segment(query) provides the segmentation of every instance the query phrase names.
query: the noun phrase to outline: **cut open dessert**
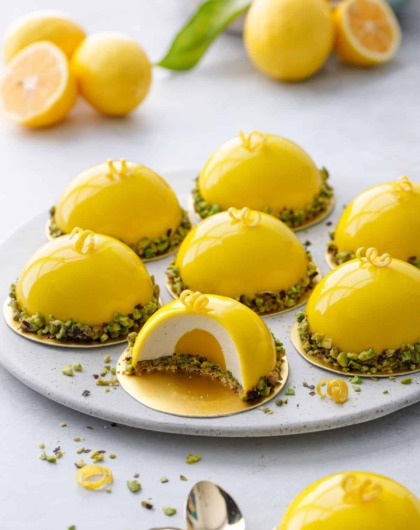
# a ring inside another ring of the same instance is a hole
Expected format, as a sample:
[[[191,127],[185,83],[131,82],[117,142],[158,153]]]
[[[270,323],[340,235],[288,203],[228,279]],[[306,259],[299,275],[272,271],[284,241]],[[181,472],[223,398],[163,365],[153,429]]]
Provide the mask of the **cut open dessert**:
[[[85,170],[70,182],[56,206],[51,209],[51,221],[49,227],[50,237],[57,237],[71,232],[73,228],[78,227],[114,237],[126,243],[144,260],[153,259],[173,251],[181,242],[191,227],[187,213],[181,209],[175,194],[163,178],[147,167],[123,160],[119,161],[108,161]]]
[[[420,370],[420,270],[403,261],[391,258],[389,254],[379,255],[375,248],[360,249],[356,252],[357,259],[347,262],[334,269],[317,285],[309,299],[305,313],[298,314],[299,346],[308,359],[317,358],[326,366],[343,372],[354,372],[367,375],[385,375]]]
[[[181,245],[177,257],[167,270],[167,281],[170,292],[177,297],[185,289],[196,290],[231,297],[243,303],[261,315],[289,310],[305,300],[308,293],[313,287],[318,278],[319,274],[316,266],[294,233],[282,222],[270,215],[246,209],[238,210],[230,207],[227,212],[222,212],[203,221],[193,228]]]
[[[355,471],[337,473],[326,477],[313,483],[299,494],[288,507],[281,521],[275,530],[379,530],[395,530],[400,527],[409,530],[417,530],[420,526],[420,503],[414,494],[401,484],[387,477],[369,472]]]
[[[227,142],[217,149],[209,159],[200,173],[193,194],[194,210],[202,219],[231,207],[240,208],[244,207],[269,213],[286,223],[291,228],[298,229],[321,220],[331,210],[333,202],[333,191],[327,182],[328,174],[325,169],[319,170],[306,152],[296,144],[285,138],[270,134],[265,134],[255,131],[249,134],[240,133],[239,136]]]
[[[420,183],[413,183],[405,176],[394,182],[381,184],[364,191],[353,200],[345,209],[334,231],[330,233],[331,238],[327,251],[330,264],[334,266],[355,258],[356,250],[360,247],[376,247],[379,253],[388,252],[394,257],[413,264],[420,268]]]
[[[245,401],[253,401],[269,396],[281,379],[281,366],[284,356],[284,349],[282,344],[274,338],[262,319],[244,305],[230,298],[213,295],[205,295],[187,290],[182,293],[180,299],[173,301],[159,309],[148,321],[131,344],[125,360],[125,374],[140,375],[155,372],[185,372],[209,377],[221,383],[234,391]]]
[[[39,249],[26,264],[18,278],[16,285],[12,285],[9,305],[13,312],[13,321],[21,331],[43,340],[52,339],[67,344],[88,345],[95,342],[101,344],[117,340],[124,340],[131,331],[138,331],[146,321],[159,307],[158,290],[140,258],[124,244],[112,238],[75,228],[71,234],[49,242]]]

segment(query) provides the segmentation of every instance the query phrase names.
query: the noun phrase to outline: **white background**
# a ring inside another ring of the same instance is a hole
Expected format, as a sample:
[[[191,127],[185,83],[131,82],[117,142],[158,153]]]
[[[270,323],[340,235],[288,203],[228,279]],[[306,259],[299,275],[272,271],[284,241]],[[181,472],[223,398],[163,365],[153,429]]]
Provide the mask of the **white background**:
[[[321,73],[307,82],[290,85],[276,83],[257,73],[247,60],[239,37],[225,34],[215,45],[197,70],[176,75],[155,69],[151,94],[134,115],[122,120],[102,118],[80,102],[63,125],[48,130],[28,131],[0,122],[0,238],[5,237],[19,225],[54,204],[68,180],[84,168],[107,159],[124,157],[148,165],[159,172],[199,168],[219,144],[242,130],[258,129],[287,136],[305,147],[319,165],[327,165],[337,186],[354,194],[371,185],[405,174],[419,181],[420,159],[420,62],[419,3],[413,0],[403,14],[404,44],[396,62],[373,71],[351,69],[332,59]],[[389,475],[419,494],[420,463],[418,449],[420,409],[419,404],[374,422],[330,432],[309,435],[266,439],[210,439],[161,434],[113,426],[59,406],[31,391],[0,369],[0,529],[65,530],[74,523],[78,530],[141,530],[166,524],[183,527],[182,509],[187,492],[195,480],[212,479],[224,486],[240,503],[250,530],[270,529],[277,523],[286,506],[301,489],[315,479],[340,470],[363,469]],[[17,0],[0,6],[0,35],[14,18],[33,9],[48,8],[64,10],[80,22],[88,31],[122,31],[140,42],[154,62],[160,58],[188,12],[182,0],[53,1]],[[75,437],[86,437],[85,447],[117,453],[118,457],[111,465],[116,479],[112,494],[88,492],[77,487],[74,480]],[[38,459],[38,442],[44,441],[50,450],[60,444],[66,454],[56,467]],[[135,496],[126,489],[125,481],[138,471],[144,492]],[[188,452],[200,452],[204,460],[193,466],[186,466],[184,459]],[[162,515],[161,506],[176,506],[179,514],[171,519]],[[152,497],[157,509],[149,512],[140,506],[140,500]],[[168,484],[160,484],[162,474],[172,479]],[[178,480],[181,473],[188,477],[188,483]],[[8,283],[13,279],[0,276],[0,281]],[[58,427],[63,420],[68,427]]]

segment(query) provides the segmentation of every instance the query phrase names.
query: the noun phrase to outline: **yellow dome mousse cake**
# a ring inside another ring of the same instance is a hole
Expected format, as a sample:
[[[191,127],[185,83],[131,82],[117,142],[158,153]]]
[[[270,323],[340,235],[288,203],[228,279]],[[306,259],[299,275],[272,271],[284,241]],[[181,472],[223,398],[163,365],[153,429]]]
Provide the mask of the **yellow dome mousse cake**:
[[[325,217],[332,206],[333,191],[327,182],[328,174],[325,169],[319,170],[306,152],[296,144],[285,138],[270,134],[265,134],[255,131],[249,134],[240,133],[239,136],[225,143],[214,152],[201,171],[192,194],[196,212],[202,219],[231,207],[240,208],[244,207],[269,213],[286,223],[289,227],[297,229]]]
[[[379,253],[388,252],[394,257],[410,263],[420,268],[420,183],[414,183],[404,176],[396,181],[377,185],[365,191],[356,197],[345,209],[334,232],[331,232],[331,240],[328,246],[328,254],[332,265],[337,265],[354,258],[356,251],[359,247],[376,247]]]
[[[222,212],[203,221],[193,228],[181,245],[177,257],[167,270],[167,282],[169,289],[174,296],[179,296],[184,289],[189,289],[226,296],[236,299],[262,315],[286,310],[296,306],[313,286],[318,273],[316,266],[294,233],[282,222],[270,215],[246,209],[238,210],[230,207],[227,212]]]
[[[187,213],[182,210],[174,193],[164,179],[147,167],[123,160],[119,161],[108,161],[85,170],[70,182],[56,206],[51,209],[50,236],[55,237],[70,233],[74,227],[80,227],[111,236],[124,242],[144,260],[156,258],[172,251],[179,245],[191,227]]]
[[[321,359],[326,365],[345,372],[355,372],[368,375],[375,374],[389,374],[420,370],[420,270],[405,262],[392,258],[389,254],[379,255],[375,248],[360,249],[356,252],[357,258],[335,268],[317,285],[309,299],[305,313],[298,314],[298,327],[301,346],[308,356],[315,356]]]
[[[368,472],[354,471],[337,473],[326,477],[314,483],[301,492],[292,502],[287,509],[276,530],[394,530],[402,528],[406,530],[418,530],[420,526],[420,502],[412,492],[397,482],[387,477]]]
[[[242,304],[232,299],[215,295],[204,295],[198,292],[184,291],[179,299],[164,306],[153,315],[138,334],[126,359],[125,373],[141,376],[151,372],[186,372],[209,377],[220,382],[240,395],[243,400],[252,401],[269,396],[280,379],[280,372],[284,351],[282,344],[273,337],[263,320]]]
[[[113,339],[123,340],[130,331],[138,331],[144,323],[159,307],[158,291],[141,260],[134,252],[121,242],[112,238],[75,228],[71,235],[52,240],[39,249],[26,264],[10,294],[10,304],[12,308],[14,320],[19,323],[20,330],[27,333],[36,334],[41,338],[80,344],[88,344],[93,342],[104,343]]]

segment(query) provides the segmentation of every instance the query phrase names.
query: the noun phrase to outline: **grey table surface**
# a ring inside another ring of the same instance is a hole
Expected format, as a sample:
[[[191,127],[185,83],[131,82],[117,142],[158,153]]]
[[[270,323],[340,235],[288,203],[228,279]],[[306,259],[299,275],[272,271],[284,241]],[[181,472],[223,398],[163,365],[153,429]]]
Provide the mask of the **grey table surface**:
[[[320,74],[303,84],[281,85],[259,75],[247,61],[240,38],[226,34],[217,42],[196,72],[179,74],[156,71],[151,94],[135,114],[124,120],[111,120],[97,115],[81,102],[62,126],[43,131],[25,131],[0,122],[0,240],[8,236],[17,226],[53,205],[67,181],[84,168],[111,157],[124,157],[144,163],[159,172],[199,168],[215,147],[241,130],[259,130],[281,134],[303,145],[318,163],[326,165],[335,179],[358,192],[373,184],[406,174],[417,181],[420,177],[420,98],[419,93],[420,69],[420,4],[412,0],[403,14],[404,43],[398,58],[390,65],[370,72],[349,68],[332,59]],[[420,404],[369,423],[328,432],[273,438],[247,439],[220,439],[164,434],[112,425],[58,405],[26,387],[0,368],[0,529],[65,530],[72,524],[79,530],[141,530],[160,525],[183,526],[183,503],[190,488],[196,480],[211,479],[221,484],[240,502],[249,530],[272,529],[293,497],[310,482],[333,472],[358,469],[382,473],[402,482],[419,496],[420,456]],[[186,3],[175,0],[136,0],[75,2],[55,0],[41,6],[66,11],[90,31],[125,31],[142,44],[154,61],[160,57],[187,14]],[[117,454],[116,460],[105,459],[116,476],[112,494],[86,491],[77,486],[74,479],[77,437],[84,438],[83,446]],[[0,6],[0,35],[16,16],[41,7],[37,0],[21,0]],[[43,441],[50,452],[59,445],[66,453],[56,466],[38,459],[38,443]],[[139,494],[132,494],[124,484],[138,472],[143,488]],[[201,453],[203,461],[191,466],[184,462],[188,452]],[[162,512],[163,505],[176,507],[178,514],[168,519]],[[147,512],[139,502],[152,498],[156,509]],[[171,481],[163,485],[159,479],[165,474]],[[187,476],[188,482],[180,481],[180,473]],[[1,283],[11,281],[0,274]]]

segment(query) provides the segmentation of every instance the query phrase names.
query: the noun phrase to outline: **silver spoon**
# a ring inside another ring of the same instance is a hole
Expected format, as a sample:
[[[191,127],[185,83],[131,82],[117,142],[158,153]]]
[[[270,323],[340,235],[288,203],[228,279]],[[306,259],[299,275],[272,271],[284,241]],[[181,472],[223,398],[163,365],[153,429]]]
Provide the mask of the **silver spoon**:
[[[219,486],[209,481],[200,481],[193,486],[188,496],[185,510],[188,530],[245,530],[245,521],[238,506],[231,496]],[[165,527],[163,528],[153,528],[149,530],[181,530],[173,527]]]
[[[209,481],[201,481],[194,485],[187,499],[186,512],[187,526],[189,530],[245,530],[245,522],[241,512],[238,506],[231,496],[219,486]]]

